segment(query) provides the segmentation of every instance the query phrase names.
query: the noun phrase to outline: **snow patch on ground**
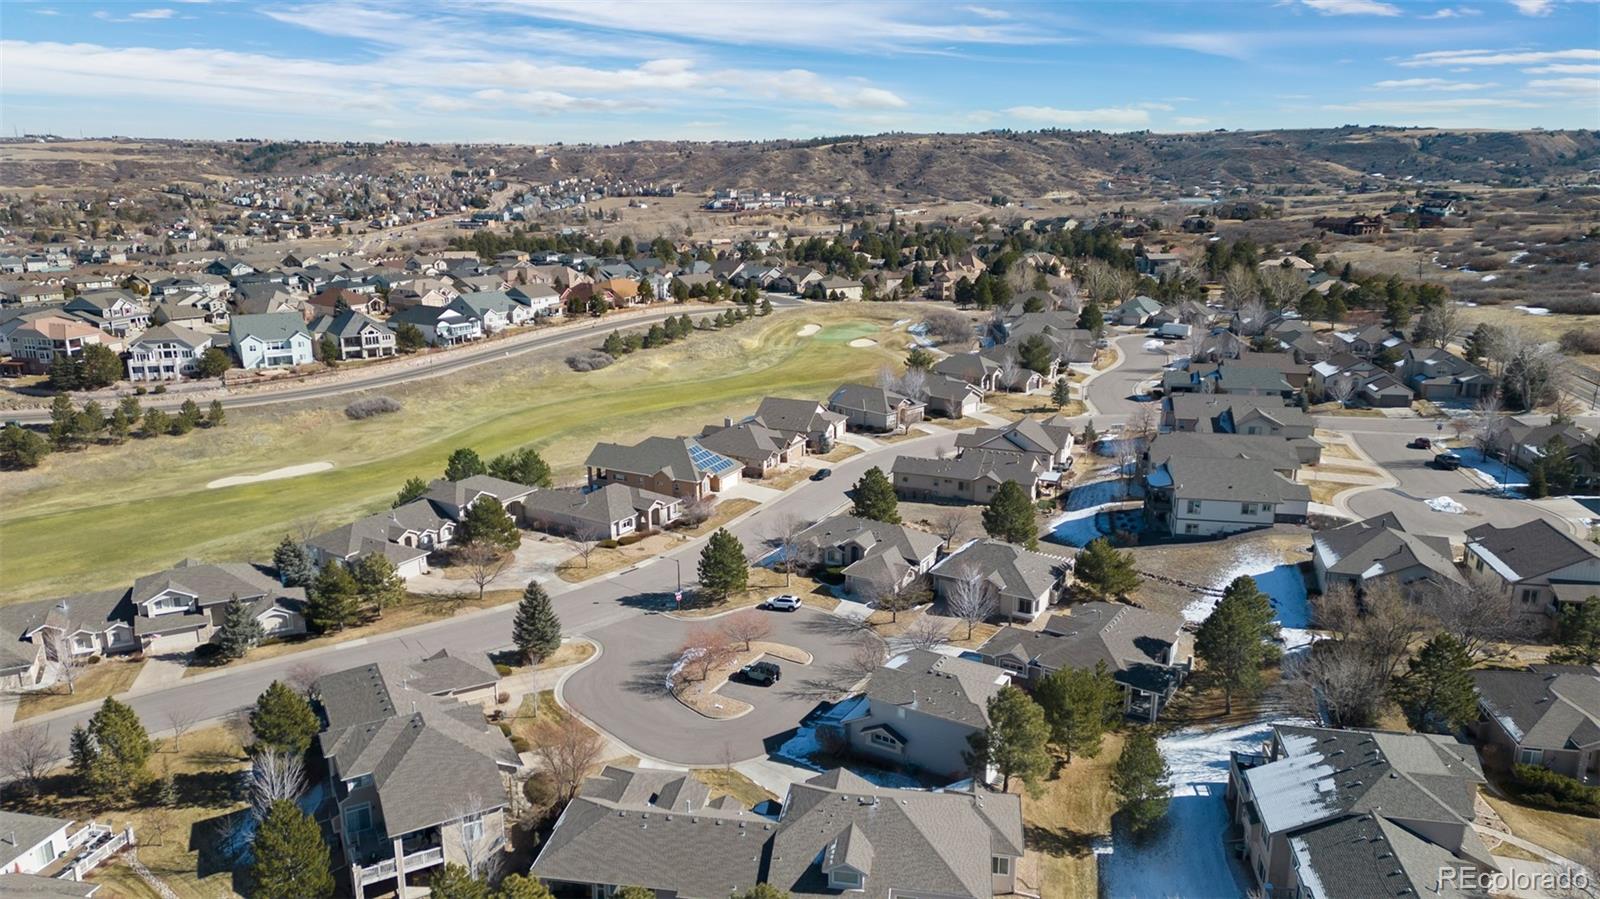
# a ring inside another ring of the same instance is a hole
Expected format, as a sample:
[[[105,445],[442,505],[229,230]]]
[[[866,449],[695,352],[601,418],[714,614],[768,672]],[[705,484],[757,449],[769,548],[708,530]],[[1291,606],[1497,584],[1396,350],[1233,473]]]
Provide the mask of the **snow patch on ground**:
[[[1446,514],[1463,514],[1468,511],[1465,506],[1447,496],[1426,500],[1425,504],[1434,511]]]
[[[1516,253],[1511,256],[1508,261],[1508,264],[1516,264],[1522,259],[1529,255],[1528,251],[1524,250]]]
[[[1485,274],[1480,279],[1481,282],[1490,282],[1494,281],[1498,279],[1498,275],[1494,274]]]
[[[869,338],[858,338],[849,342],[848,346],[855,348],[865,348],[872,347],[877,345],[877,341]]]
[[[778,748],[773,754],[780,758],[806,768],[820,772],[826,770],[811,760],[822,752],[823,748],[815,727],[808,725],[801,725],[793,736]],[[917,779],[892,772],[863,766],[850,768],[851,771],[874,785],[889,788],[925,789],[926,785]]]
[[[1246,546],[1241,548],[1227,568],[1215,577],[1210,586],[1219,591],[1223,590],[1239,576],[1252,576],[1258,588],[1269,597],[1277,614],[1282,639],[1286,649],[1293,650],[1309,645],[1313,638],[1306,583],[1297,563],[1284,561],[1281,555],[1261,546]],[[1220,600],[1220,596],[1208,595],[1195,600],[1182,611],[1185,619],[1194,622],[1204,621]]]
[[[1045,525],[1053,540],[1070,546],[1081,547],[1098,538],[1106,536],[1114,529],[1133,531],[1139,530],[1143,520],[1142,510],[1134,509],[1127,515],[1119,515],[1116,508],[1133,497],[1128,496],[1128,482],[1117,478],[1086,483],[1071,489],[1068,494],[1064,512],[1048,521]]]
[[[1518,488],[1526,487],[1528,483],[1527,474],[1521,470],[1498,459],[1484,456],[1482,452],[1475,448],[1466,448],[1457,451],[1463,465],[1488,486]]]
[[[821,328],[819,324],[812,323],[802,326],[796,334],[801,337],[807,337],[812,336],[820,332]]]
[[[1531,306],[1518,305],[1513,308],[1526,314],[1540,316],[1549,315],[1550,311],[1548,308]]]
[[[216,489],[274,480],[291,478],[328,470],[334,468],[334,463],[326,460],[280,468],[258,474],[231,476],[212,480],[205,485],[207,489]]]

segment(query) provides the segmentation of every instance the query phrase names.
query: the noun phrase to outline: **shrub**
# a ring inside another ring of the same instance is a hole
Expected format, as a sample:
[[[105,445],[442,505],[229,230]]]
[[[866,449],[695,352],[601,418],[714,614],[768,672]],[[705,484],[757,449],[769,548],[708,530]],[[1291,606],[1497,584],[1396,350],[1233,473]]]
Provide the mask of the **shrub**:
[[[1569,355],[1600,354],[1600,329],[1573,329],[1562,334],[1559,341],[1560,349]]]
[[[1579,295],[1564,297],[1550,297],[1540,304],[1556,313],[1563,314],[1586,315],[1600,314],[1600,297]]]
[[[509,703],[511,697],[509,692],[502,691],[497,694],[497,702],[502,705]]]
[[[134,391],[136,396],[143,396],[148,394],[148,389],[143,386],[137,386]]]
[[[1574,779],[1539,766],[1516,764],[1513,769],[1516,790],[1524,801],[1533,805],[1556,811],[1600,818],[1600,787],[1587,786]]]
[[[513,671],[512,667],[509,665],[501,663],[496,663],[494,667],[498,675],[502,677],[506,677],[511,675]]]
[[[712,501],[705,499],[700,499],[686,505],[680,517],[679,522],[686,526],[696,526],[705,522],[710,518],[714,510],[714,505]]]
[[[401,411],[402,403],[392,398],[384,396],[360,398],[346,406],[344,411],[347,417],[352,420],[363,420],[377,415]]]
[[[513,734],[509,739],[511,745],[516,752],[521,753],[530,751],[530,744],[528,740],[522,736]]]
[[[615,361],[611,355],[598,350],[582,350],[569,355],[566,359],[566,363],[573,371],[586,372],[599,370],[609,366]]]
[[[541,771],[531,776],[524,782],[523,787],[524,796],[532,807],[536,809],[545,809],[553,805],[557,797],[556,786],[553,779],[548,773]]]
[[[924,320],[930,335],[941,343],[951,343],[964,344],[969,343],[976,337],[973,322],[967,317],[955,312],[946,310],[937,310],[928,313]]]
[[[158,395],[167,393],[167,386],[163,384],[160,384],[154,387],[152,392]]]

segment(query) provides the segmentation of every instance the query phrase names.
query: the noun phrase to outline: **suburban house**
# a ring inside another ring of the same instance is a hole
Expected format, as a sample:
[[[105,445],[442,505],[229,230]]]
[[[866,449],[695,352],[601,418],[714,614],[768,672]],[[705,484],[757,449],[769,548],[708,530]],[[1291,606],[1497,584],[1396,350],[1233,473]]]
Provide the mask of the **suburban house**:
[[[559,292],[549,285],[536,283],[514,286],[505,292],[508,297],[528,310],[532,319],[550,318],[560,315],[562,310]]]
[[[1030,685],[1054,671],[1066,669],[1092,669],[1102,662],[1124,692],[1124,711],[1127,716],[1152,723],[1189,674],[1193,659],[1192,637],[1184,631],[1182,618],[1119,603],[1091,602],[1074,605],[1067,614],[1051,614],[1042,630],[1006,625],[975,651],[984,661],[1012,672],[1021,681]]]
[[[1507,417],[1495,423],[1489,439],[1491,452],[1500,453],[1512,463],[1525,470],[1529,470],[1546,456],[1547,447],[1561,446],[1562,455],[1575,469],[1579,486],[1592,487],[1598,474],[1595,436],[1574,423],[1540,423],[1514,417]]]
[[[981,389],[961,379],[939,374],[927,376],[925,385],[927,413],[951,419],[960,419],[978,410],[984,394]]]
[[[1399,370],[1400,379],[1414,390],[1418,397],[1435,401],[1474,400],[1493,392],[1497,385],[1497,381],[1481,368],[1443,349],[1409,346],[1406,351]]]
[[[1523,670],[1479,670],[1472,672],[1477,691],[1480,717],[1471,729],[1486,766],[1504,771],[1517,764],[1541,766],[1591,785],[1600,784],[1600,668],[1535,664]]]
[[[184,559],[175,568],[138,578],[127,595],[134,611],[132,625],[144,653],[157,653],[189,650],[216,638],[227,604],[236,597],[243,602],[267,638],[291,636],[306,632],[304,613],[306,597],[303,587],[288,588],[248,563],[206,563]]]
[[[374,292],[363,293],[344,287],[329,287],[309,297],[306,302],[318,313],[326,315],[334,315],[343,311],[350,311],[370,315],[381,314],[384,309],[383,299]]]
[[[98,328],[79,320],[59,314],[49,314],[30,319],[11,332],[9,340],[11,356],[20,361],[25,372],[32,374],[44,374],[57,360],[79,358],[90,344],[115,345],[108,335]]]
[[[864,287],[861,282],[835,276],[830,276],[817,281],[812,289],[822,291],[824,299],[855,301],[863,300],[863,291]]]
[[[971,432],[957,434],[956,445],[964,454],[970,451],[998,453],[1011,453],[1038,458],[1047,468],[1061,470],[1070,467],[1072,450],[1075,440],[1072,430],[1064,417],[1056,416],[1046,420],[1026,418],[998,427],[980,427]]]
[[[955,353],[940,360],[932,367],[932,373],[959,379],[978,388],[986,394],[1000,389],[1002,378],[1002,364],[977,352]]]
[[[1513,619],[1534,627],[1546,626],[1559,614],[1560,603],[1585,601],[1591,596],[1600,594],[1600,550],[1587,541],[1579,540],[1540,518],[1521,525],[1503,528],[1485,524],[1468,530],[1464,566],[1495,584],[1507,597]]]
[[[459,522],[464,519],[470,507],[485,496],[498,501],[512,520],[519,520],[524,501],[536,490],[532,487],[481,473],[457,480],[436,479],[430,482],[425,497],[441,514]]]
[[[0,620],[0,691],[20,692],[42,685],[50,671],[43,643],[24,641],[18,631],[11,629],[7,622]]]
[[[235,315],[229,321],[229,341],[242,368],[251,369],[305,365],[314,362],[314,341],[300,314],[288,312]]]
[[[897,495],[910,501],[942,501],[987,504],[1004,482],[1014,481],[1033,499],[1040,498],[1047,486],[1059,483],[1059,475],[1037,456],[1008,452],[975,451],[964,451],[956,459],[944,459],[904,456],[897,457],[890,472]]]
[[[371,885],[393,882],[392,890],[405,899],[416,875],[445,863],[484,862],[507,845],[504,810],[508,802],[508,778],[521,768],[521,761],[502,732],[487,725],[480,711],[467,704],[493,697],[497,676],[485,657],[469,660],[442,652],[414,663],[378,662],[326,675],[315,680],[311,693],[324,725],[317,741],[328,768],[329,788],[338,810],[331,823],[339,838],[337,864],[348,865],[353,894],[360,899]]]
[[[1061,590],[1070,567],[1069,560],[1028,550],[1010,543],[991,539],[973,540],[939,562],[930,572],[930,579],[936,596],[952,608],[968,595],[965,591],[980,591],[994,601],[994,614],[1007,618],[1033,622],[1052,605]]]
[[[164,324],[149,329],[131,340],[128,347],[129,353],[126,364],[129,381],[136,382],[175,380],[199,375],[198,362],[204,351],[213,345],[213,336],[176,325]]]
[[[117,289],[92,291],[75,296],[62,307],[64,312],[76,316],[106,332],[119,337],[126,337],[137,333],[149,326],[149,312],[145,304],[129,291]]]
[[[608,483],[595,490],[566,488],[536,491],[524,501],[522,517],[528,526],[553,533],[616,539],[632,534],[656,530],[677,521],[682,512],[682,499],[616,483]]]
[[[59,660],[61,648],[69,649],[71,658],[77,659],[139,651],[140,643],[133,631],[133,606],[127,601],[128,589],[115,588],[59,598],[0,606],[0,632],[21,642],[7,646],[10,653],[23,658],[34,657],[37,647],[43,649],[44,659],[37,663],[46,666]]]
[[[780,432],[753,421],[733,422],[726,420],[723,426],[706,426],[696,440],[702,447],[743,464],[745,477],[761,478],[798,463],[806,451],[806,439],[799,434]]]
[[[1146,476],[1146,514],[1175,536],[1221,536],[1281,522],[1303,523],[1308,515],[1311,496],[1309,486],[1291,481],[1273,468],[1272,463],[1249,459],[1206,459],[1174,456]]]
[[[703,499],[726,490],[739,483],[742,467],[740,463],[705,447],[695,438],[650,437],[634,445],[598,443],[586,459],[588,485],[592,490],[609,483],[617,483],[691,501]]]
[[[1376,581],[1388,581],[1403,587],[1415,584],[1454,590],[1465,585],[1453,559],[1454,554],[1448,537],[1410,534],[1396,515],[1390,512],[1375,517],[1316,532],[1313,539],[1313,566],[1316,589],[1324,593],[1334,586],[1342,584],[1360,592]]]
[[[396,351],[396,337],[394,332],[378,321],[359,311],[344,309],[333,314],[319,316],[310,323],[309,329],[313,335],[320,339],[323,335],[332,335],[338,344],[339,358],[343,360],[377,358],[394,355]]]
[[[1173,458],[1226,459],[1256,460],[1270,465],[1273,470],[1288,478],[1293,478],[1303,464],[1294,440],[1269,436],[1249,436],[1210,432],[1174,432],[1160,434],[1150,441],[1141,458],[1142,469],[1147,472],[1163,465]]]
[[[1165,401],[1163,409],[1163,426],[1172,430],[1275,436],[1293,438],[1312,438],[1315,424],[1307,413],[1274,397],[1193,394],[1171,396]]]
[[[454,535],[455,521],[425,497],[359,520],[314,537],[306,544],[315,564],[320,566],[331,560],[351,564],[370,554],[380,553],[386,557],[402,578],[408,579],[429,572],[427,560],[430,552],[448,546]]]
[[[0,895],[22,899],[65,899],[94,896],[101,884],[84,882],[84,876],[112,855],[134,842],[132,827],[119,831],[93,821],[82,823],[73,820],[28,814],[0,808]]]
[[[1377,324],[1371,324],[1359,329],[1333,332],[1332,338],[1344,345],[1350,353],[1365,358],[1370,358],[1386,349],[1402,345],[1405,341],[1401,337]]]
[[[454,306],[452,300],[452,305],[442,306],[417,305],[398,311],[390,316],[386,324],[392,329],[398,331],[400,326],[408,324],[417,328],[427,343],[436,346],[451,346],[482,338],[485,333],[482,321]]]
[[[902,526],[849,515],[836,515],[810,526],[797,535],[794,542],[814,555],[819,566],[840,569],[847,593],[868,598],[900,590],[927,572],[933,565],[943,541],[932,534]]]
[[[836,389],[828,401],[828,410],[845,417],[848,426],[853,429],[880,432],[891,432],[923,420],[925,413],[925,404],[883,387],[854,384],[845,384]]]
[[[462,294],[452,301],[447,308],[457,311],[469,318],[478,320],[485,334],[493,334],[510,327],[523,325],[533,320],[536,314],[532,308],[519,302],[503,291],[484,291]]]
[[[803,437],[808,451],[816,453],[827,453],[846,432],[846,416],[828,410],[826,405],[816,401],[767,396],[761,402],[756,411],[748,420],[787,436]]]
[[[1474,895],[1473,891],[1441,889],[1441,872],[1447,868],[1482,873],[1498,870],[1473,826],[1477,789],[1485,780],[1473,748],[1448,736],[1274,725],[1272,737],[1260,753],[1230,753],[1228,791],[1230,838],[1262,895],[1347,897],[1443,895]]]
[[[1020,798],[1012,794],[951,790],[937,792],[879,787],[841,768],[790,785],[774,818],[748,810],[729,796],[710,801],[708,788],[684,773],[607,766],[599,776],[588,779],[562,814],[532,865],[531,874],[553,887],[586,888],[588,896],[609,896],[623,885],[635,885],[681,899],[723,899],[765,883],[798,899],[856,895],[878,899],[894,896],[927,896],[978,899],[1013,893],[1024,844]]]
[[[1141,295],[1128,299],[1107,314],[1106,319],[1112,323],[1125,326],[1138,327],[1147,324],[1152,316],[1161,311],[1162,307],[1160,302],[1150,297]]]
[[[984,731],[989,723],[987,703],[1012,680],[1008,671],[983,663],[919,649],[892,657],[868,676],[860,697],[840,723],[851,752],[892,768],[909,767],[951,781],[970,775],[970,766],[962,756],[972,748],[968,738]]]

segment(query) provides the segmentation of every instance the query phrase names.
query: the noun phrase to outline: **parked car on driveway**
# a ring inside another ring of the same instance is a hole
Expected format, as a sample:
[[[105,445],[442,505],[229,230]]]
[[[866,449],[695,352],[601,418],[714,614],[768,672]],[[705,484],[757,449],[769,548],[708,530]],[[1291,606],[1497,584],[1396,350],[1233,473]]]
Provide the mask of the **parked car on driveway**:
[[[1407,448],[1427,450],[1433,448],[1433,442],[1430,438],[1424,437],[1418,437],[1407,443]]]
[[[822,468],[815,472],[810,478],[811,481],[819,481],[824,480],[831,475],[831,469],[827,468]]]
[[[803,606],[803,602],[799,597],[792,595],[777,595],[770,598],[762,604],[762,608],[779,611],[795,611]]]
[[[1460,456],[1452,452],[1444,452],[1435,456],[1430,464],[1434,467],[1441,470],[1456,470],[1461,467],[1462,461]]]
[[[741,669],[740,673],[741,677],[745,682],[762,686],[770,686],[776,684],[781,678],[781,669],[776,663],[765,661],[758,661]]]

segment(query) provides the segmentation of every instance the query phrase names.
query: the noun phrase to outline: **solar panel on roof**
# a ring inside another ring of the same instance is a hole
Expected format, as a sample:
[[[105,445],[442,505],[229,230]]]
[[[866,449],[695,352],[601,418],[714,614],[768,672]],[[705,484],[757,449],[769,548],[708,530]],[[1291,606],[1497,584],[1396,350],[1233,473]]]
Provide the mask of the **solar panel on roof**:
[[[697,443],[689,443],[689,449],[692,463],[700,470],[719,475],[738,467],[739,463],[705,448]]]

